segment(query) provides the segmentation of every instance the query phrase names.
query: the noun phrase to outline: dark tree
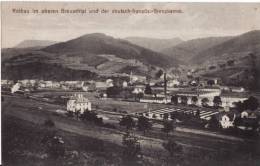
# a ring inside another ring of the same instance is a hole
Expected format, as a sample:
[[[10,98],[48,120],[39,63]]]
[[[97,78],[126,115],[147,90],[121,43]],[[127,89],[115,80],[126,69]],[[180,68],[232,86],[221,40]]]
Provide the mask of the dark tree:
[[[65,114],[69,117],[73,117],[74,115],[72,111],[69,111]]]
[[[244,103],[243,104],[240,100],[239,102],[234,103],[235,107],[236,110],[240,113],[241,113],[246,109]]]
[[[167,137],[169,133],[169,132],[174,131],[174,126],[172,121],[164,121],[163,125],[164,127],[162,129],[163,132],[167,133]]]
[[[182,152],[182,146],[177,144],[174,140],[170,139],[166,144],[165,141],[162,145],[169,153],[172,158],[174,155],[174,154],[178,154]]]
[[[115,86],[107,88],[106,92],[109,98],[110,97],[117,97],[120,93],[122,89],[118,86]]]
[[[195,104],[196,105],[198,101],[198,98],[195,96],[194,95],[191,99],[194,105]]]
[[[243,124],[243,121],[241,117],[236,117],[234,121],[234,127],[237,127]]]
[[[176,106],[178,103],[178,97],[174,95],[174,96],[171,97],[171,103],[174,103]]]
[[[144,92],[146,94],[152,94],[152,90],[149,84],[146,84],[146,86]]]
[[[185,105],[187,105],[188,98],[185,96],[181,96],[181,103]]]
[[[145,95],[141,92],[140,92],[137,94],[137,97],[139,100]]]
[[[219,96],[215,96],[213,100],[214,106],[215,107],[217,108],[218,107],[222,104],[221,97]]]
[[[156,73],[155,77],[158,79],[159,78],[163,75],[163,71],[161,69]]]
[[[135,127],[135,123],[133,118],[129,115],[128,115],[124,117],[120,120],[119,125],[124,126],[125,126],[127,130],[131,129]]]
[[[259,106],[259,102],[258,101],[255,97],[251,96],[246,100],[244,102],[245,108],[248,109],[252,110],[252,111],[256,110]]]
[[[209,99],[208,98],[204,98],[200,101],[202,102],[202,106],[208,106]]]
[[[176,119],[176,114],[177,113],[173,112],[169,114],[171,115],[170,116],[172,120]]]
[[[82,115],[80,117],[81,120],[86,121],[92,121],[97,118],[97,114],[94,112],[92,112],[87,110],[85,111],[84,111]]]
[[[94,123],[98,125],[103,125],[103,119],[98,117],[97,114],[98,113],[94,113],[96,112],[85,110],[87,111],[82,112],[84,113],[80,115],[80,119],[83,121],[93,122]]]
[[[208,80],[207,83],[209,86],[213,86],[215,84],[214,80]]]
[[[219,121],[218,121],[216,116],[211,116],[211,118],[208,123],[210,128],[215,129],[216,129],[220,128],[220,124]]]
[[[144,117],[145,116],[140,116],[138,119],[138,121],[137,126],[139,130],[144,132],[145,135],[145,132],[151,129],[152,125],[149,121],[148,118]]]
[[[76,110],[75,113],[77,120],[79,119],[80,115],[80,110]]]
[[[196,117],[200,118],[200,110],[198,108],[196,112]]]
[[[169,114],[168,113],[164,113],[163,115],[163,119],[166,120],[168,120],[169,116]]]

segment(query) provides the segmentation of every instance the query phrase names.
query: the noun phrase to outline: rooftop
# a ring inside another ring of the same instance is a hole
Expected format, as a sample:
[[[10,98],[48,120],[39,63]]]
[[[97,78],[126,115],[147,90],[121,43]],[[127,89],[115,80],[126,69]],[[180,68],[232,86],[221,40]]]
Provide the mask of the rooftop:
[[[244,98],[248,98],[249,96],[249,94],[245,92],[244,93],[234,92],[222,92],[221,95],[221,97],[235,97]]]
[[[69,99],[72,100],[76,100],[76,102],[81,103],[89,102],[89,100],[85,97],[83,96],[85,95],[78,93],[80,94],[76,94]]]

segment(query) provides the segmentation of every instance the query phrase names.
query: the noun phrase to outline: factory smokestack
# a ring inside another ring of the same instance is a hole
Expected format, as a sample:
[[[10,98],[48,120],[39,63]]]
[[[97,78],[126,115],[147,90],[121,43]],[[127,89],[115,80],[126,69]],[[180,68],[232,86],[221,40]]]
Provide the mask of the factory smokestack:
[[[164,93],[166,99],[167,91],[167,84],[166,71],[164,74]]]

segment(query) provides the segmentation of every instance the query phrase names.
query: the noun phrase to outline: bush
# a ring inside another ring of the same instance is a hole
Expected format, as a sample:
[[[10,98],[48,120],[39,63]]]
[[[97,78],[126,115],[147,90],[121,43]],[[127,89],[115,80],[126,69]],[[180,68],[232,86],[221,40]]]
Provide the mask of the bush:
[[[89,111],[85,110],[87,111],[82,112],[84,113],[80,115],[80,119],[83,121],[95,122],[94,123],[101,126],[102,124],[103,126],[103,118],[99,118],[95,112]]]
[[[149,121],[149,119],[143,116],[142,116],[138,118],[137,127],[139,130],[144,132],[145,135],[145,132],[151,129],[152,127],[152,125]]]
[[[74,116],[72,111],[69,111],[65,114],[69,117],[73,117]]]
[[[133,118],[129,115],[128,115],[124,117],[120,120],[119,125],[121,126],[125,126],[127,130],[130,129],[131,129],[135,127],[135,123]]]
[[[122,90],[122,88],[117,86],[115,86],[107,88],[106,92],[108,96],[109,97],[118,97],[118,96]]]

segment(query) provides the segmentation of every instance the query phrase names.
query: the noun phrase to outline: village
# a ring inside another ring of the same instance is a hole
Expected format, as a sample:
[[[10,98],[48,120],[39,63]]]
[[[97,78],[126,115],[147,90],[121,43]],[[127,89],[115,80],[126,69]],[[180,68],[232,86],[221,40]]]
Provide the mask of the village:
[[[158,79],[148,79],[144,76],[134,75],[131,73],[128,79],[122,79],[114,78],[97,81],[98,80],[82,81],[55,81],[33,80],[17,80],[19,81],[5,80],[1,81],[3,92],[8,92],[11,94],[22,94],[28,98],[39,99],[45,102],[50,102],[57,103],[63,106],[63,109],[57,110],[58,113],[68,113],[73,115],[82,114],[86,111],[92,111],[97,112],[104,119],[110,119],[102,115],[104,112],[113,114],[118,112],[117,122],[124,117],[129,115],[136,119],[141,116],[153,121],[173,121],[182,125],[191,127],[198,126],[203,129],[215,128],[211,126],[218,126],[223,129],[233,129],[245,131],[259,131],[259,116],[260,112],[258,99],[252,95],[249,91],[242,87],[232,87],[223,85],[220,78],[213,78],[205,77],[193,79],[184,82],[174,78],[162,72]],[[132,104],[140,104],[134,108],[128,108]],[[53,97],[51,94],[57,92],[57,96]],[[49,96],[45,94],[49,92]],[[39,95],[43,93],[46,95]]]

